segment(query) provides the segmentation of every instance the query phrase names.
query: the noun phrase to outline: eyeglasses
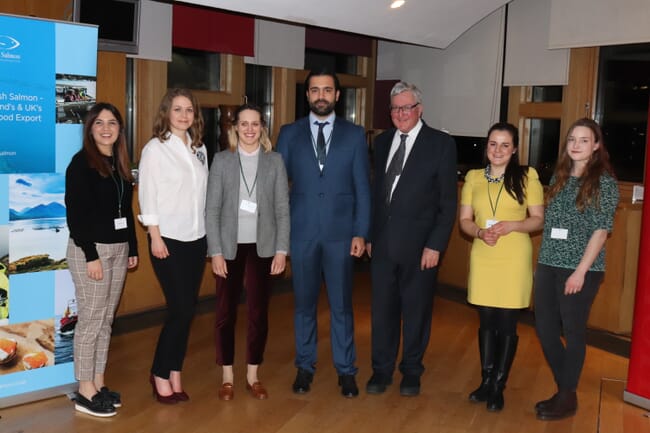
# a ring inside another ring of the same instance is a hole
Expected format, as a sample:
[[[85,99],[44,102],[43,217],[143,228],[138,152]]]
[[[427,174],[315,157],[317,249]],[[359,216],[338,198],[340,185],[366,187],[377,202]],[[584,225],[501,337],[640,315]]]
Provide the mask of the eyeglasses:
[[[420,104],[419,102],[411,105],[397,106],[392,106],[392,105],[389,107],[392,114],[396,114],[400,112],[402,112],[405,114],[409,114]]]

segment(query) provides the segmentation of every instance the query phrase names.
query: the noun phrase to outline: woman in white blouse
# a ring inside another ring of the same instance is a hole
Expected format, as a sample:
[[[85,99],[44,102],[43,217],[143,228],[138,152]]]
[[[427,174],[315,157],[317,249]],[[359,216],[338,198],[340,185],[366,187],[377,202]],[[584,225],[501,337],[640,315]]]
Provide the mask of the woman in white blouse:
[[[139,166],[139,198],[141,213],[138,218],[143,225],[147,226],[151,259],[154,271],[162,287],[166,301],[168,315],[159,338],[151,370],[150,381],[154,395],[160,403],[171,404],[190,399],[181,386],[181,372],[196,301],[205,265],[206,252],[205,219],[205,203],[208,169],[206,149],[202,142],[203,122],[197,101],[190,91],[185,89],[171,89],[162,99],[153,128],[153,136],[143,149]]]

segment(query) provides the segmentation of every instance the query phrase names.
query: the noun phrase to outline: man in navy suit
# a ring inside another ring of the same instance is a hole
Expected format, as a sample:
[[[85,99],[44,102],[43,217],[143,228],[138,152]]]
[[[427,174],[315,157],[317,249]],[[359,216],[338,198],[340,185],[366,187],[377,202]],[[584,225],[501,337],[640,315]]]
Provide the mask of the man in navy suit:
[[[280,131],[277,148],[284,160],[291,185],[290,197],[291,229],[290,239],[291,265],[295,298],[295,314],[294,318],[297,374],[292,389],[297,393],[308,393],[314,375],[317,355],[317,307],[321,283],[324,277],[329,302],[331,322],[330,333],[334,364],[337,371],[342,394],[347,398],[359,395],[355,377],[357,372],[353,322],[352,291],[354,257],[359,257],[364,253],[370,218],[370,203],[368,153],[363,129],[335,115],[334,108],[339,96],[339,82],[335,74],[323,71],[310,73],[305,81],[306,93],[310,108],[310,115],[284,127]]]
[[[433,301],[440,258],[446,247],[456,217],[457,195],[456,152],[454,140],[447,134],[429,127],[420,119],[423,111],[421,91],[412,84],[398,82],[391,91],[391,117],[394,127],[379,135],[375,141],[372,224],[367,250],[371,257],[372,299],[371,314],[373,374],[366,386],[367,393],[378,394],[384,392],[391,383],[400,341],[400,331],[403,336],[402,359],[398,368],[403,376],[400,385],[400,395],[414,396],[420,393],[420,377],[424,370],[422,360],[429,341]]]

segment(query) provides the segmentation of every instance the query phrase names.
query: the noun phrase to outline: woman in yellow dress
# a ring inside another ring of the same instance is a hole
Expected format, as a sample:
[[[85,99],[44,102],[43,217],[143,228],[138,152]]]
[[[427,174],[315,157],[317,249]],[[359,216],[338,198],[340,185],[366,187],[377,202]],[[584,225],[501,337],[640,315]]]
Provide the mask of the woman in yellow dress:
[[[468,396],[471,402],[486,402],[489,411],[500,411],[504,404],[503,392],[516,351],[518,339],[516,329],[520,310],[529,306],[532,286],[532,245],[529,233],[539,230],[543,227],[543,190],[535,168],[518,165],[518,129],[507,123],[498,123],[489,128],[486,148],[487,166],[483,169],[468,171],[462,191],[459,221],[461,231],[474,238],[470,256],[470,267],[468,283],[468,302],[478,307],[480,322],[478,335],[482,374],[481,385]]]

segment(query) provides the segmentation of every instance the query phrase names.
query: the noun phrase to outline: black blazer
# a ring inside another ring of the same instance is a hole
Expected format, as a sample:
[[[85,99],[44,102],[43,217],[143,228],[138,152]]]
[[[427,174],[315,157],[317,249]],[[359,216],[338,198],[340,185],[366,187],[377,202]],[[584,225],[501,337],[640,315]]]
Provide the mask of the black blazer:
[[[424,246],[443,253],[446,248],[457,213],[457,167],[455,142],[451,136],[424,124],[417,136],[392,197],[390,205],[385,204],[384,192],[385,173],[389,151],[396,129],[392,128],[379,135],[375,140],[372,223],[371,229],[372,255],[385,255],[400,262],[415,260],[419,263]]]

